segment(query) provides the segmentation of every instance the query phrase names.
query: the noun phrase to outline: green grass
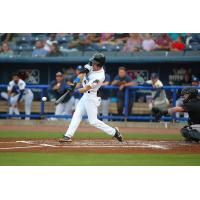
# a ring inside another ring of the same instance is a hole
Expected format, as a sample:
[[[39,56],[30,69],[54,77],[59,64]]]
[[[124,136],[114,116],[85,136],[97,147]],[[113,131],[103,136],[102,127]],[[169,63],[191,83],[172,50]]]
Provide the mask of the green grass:
[[[25,138],[29,139],[36,138],[43,138],[41,139],[50,138],[54,138],[56,139],[62,137],[62,133],[54,132],[53,133],[47,132],[34,132],[16,131],[12,132],[8,131],[0,131],[0,138]],[[130,134],[126,133],[128,134],[123,134],[125,139],[137,139],[156,140],[182,140],[180,134],[144,134],[138,133]],[[110,137],[104,133],[76,133],[74,138],[77,139],[109,139]]]
[[[176,154],[178,155],[170,154],[103,154],[81,153],[13,153],[0,153],[0,165],[3,166],[191,166],[200,165],[200,154]]]

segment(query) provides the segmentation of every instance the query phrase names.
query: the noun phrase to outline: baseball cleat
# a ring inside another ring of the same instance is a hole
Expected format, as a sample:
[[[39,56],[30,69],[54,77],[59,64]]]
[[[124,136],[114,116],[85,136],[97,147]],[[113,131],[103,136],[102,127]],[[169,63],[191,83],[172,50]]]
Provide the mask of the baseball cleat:
[[[58,141],[61,143],[68,142],[72,142],[72,139],[70,137],[64,136],[63,138]]]
[[[116,132],[115,133],[114,138],[116,138],[119,142],[123,142],[123,138],[121,133],[119,132],[119,128],[117,127],[115,127]]]

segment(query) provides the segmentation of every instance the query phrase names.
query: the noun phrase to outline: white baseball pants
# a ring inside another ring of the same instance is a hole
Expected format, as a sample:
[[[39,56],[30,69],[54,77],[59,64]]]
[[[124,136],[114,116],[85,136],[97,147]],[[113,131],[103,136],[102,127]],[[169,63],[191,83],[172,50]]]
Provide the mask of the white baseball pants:
[[[176,105],[177,106],[182,106],[183,104],[183,98],[179,98],[178,100],[177,98]],[[187,112],[184,112],[184,118],[188,118],[189,116]],[[180,117],[180,113],[178,113],[180,112],[176,113],[176,118],[179,118]]]
[[[24,101],[25,110],[25,114],[28,115],[32,114],[31,113],[31,110],[33,98],[33,94],[32,91],[30,91],[24,95],[23,96],[21,100],[20,100],[21,102]],[[9,114],[14,114],[19,115],[20,113],[18,108],[13,106],[16,104],[16,103],[19,95],[14,95],[16,96],[11,97],[10,101],[11,105],[9,108]],[[2,92],[1,95],[3,98],[7,100],[8,98],[8,94],[6,92]],[[31,118],[27,117],[25,119],[27,120]]]
[[[108,116],[109,114],[109,99],[105,100],[107,99],[103,100],[101,100],[101,112],[99,113],[102,113],[102,116]],[[105,120],[105,122],[109,120],[107,119],[103,119],[104,122]]]
[[[98,111],[98,107],[100,104],[100,98],[95,95],[97,94],[91,94],[85,93],[82,97],[78,103],[75,111],[72,118],[71,122],[67,131],[65,135],[66,136],[71,138],[74,134],[78,127],[81,121],[83,116],[86,115],[88,116],[88,120],[90,124],[91,125],[101,130],[111,136],[114,136],[115,132],[115,129],[107,125],[103,122],[98,119],[97,116]]]
[[[72,115],[73,108],[74,102],[74,97],[72,97],[69,99],[70,100],[64,103],[59,103],[56,107],[55,111],[55,115]]]

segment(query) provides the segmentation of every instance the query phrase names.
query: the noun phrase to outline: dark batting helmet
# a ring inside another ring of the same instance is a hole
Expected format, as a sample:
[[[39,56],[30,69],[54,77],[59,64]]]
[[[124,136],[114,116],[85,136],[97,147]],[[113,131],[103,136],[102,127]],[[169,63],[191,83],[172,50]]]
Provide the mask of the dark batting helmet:
[[[105,54],[100,53],[96,53],[89,59],[90,63],[91,64],[95,64],[100,67],[102,67],[105,63],[106,59],[104,55]]]
[[[181,95],[183,98],[183,102],[185,103],[189,102],[192,98],[196,98],[198,95],[198,90],[196,88],[192,87],[187,87],[183,89],[182,88]]]

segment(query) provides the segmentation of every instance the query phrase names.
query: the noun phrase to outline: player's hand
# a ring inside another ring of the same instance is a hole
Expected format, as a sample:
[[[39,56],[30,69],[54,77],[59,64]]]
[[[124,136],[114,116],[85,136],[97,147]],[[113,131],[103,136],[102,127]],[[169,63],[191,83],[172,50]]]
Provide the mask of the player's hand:
[[[120,85],[119,89],[120,91],[124,89],[124,84]]]
[[[12,106],[15,108],[19,107],[18,106],[18,102],[17,102]]]

